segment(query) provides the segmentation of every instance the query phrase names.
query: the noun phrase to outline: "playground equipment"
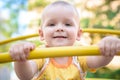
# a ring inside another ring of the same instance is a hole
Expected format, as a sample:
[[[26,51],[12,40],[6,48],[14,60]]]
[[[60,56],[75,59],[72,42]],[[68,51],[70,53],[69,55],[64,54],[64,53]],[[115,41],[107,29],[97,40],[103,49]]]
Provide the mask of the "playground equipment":
[[[111,34],[120,35],[120,31],[118,30],[114,30],[100,29],[83,29],[83,32],[94,33],[108,34]],[[30,35],[22,36],[14,38],[9,39],[2,41],[0,41],[0,45],[8,43],[14,41],[21,40],[33,37],[36,37],[40,34],[32,34]]]
[[[30,59],[44,58],[51,57],[55,57],[70,56],[83,56],[90,55],[88,56],[96,55],[100,55],[100,52],[97,46],[87,46],[77,47],[79,46],[75,47],[76,46],[72,47],[58,47],[46,48],[42,48],[36,49],[30,52],[30,56],[27,58]],[[83,29],[83,32],[96,33],[102,33],[106,34],[104,33],[111,34],[120,35],[120,31],[116,30],[112,30],[98,29]],[[3,41],[0,42],[0,45],[8,43],[13,41],[20,40],[32,37],[38,36],[38,34],[32,34],[34,35],[30,35],[21,37],[13,38]],[[8,52],[0,54],[0,63],[10,62],[13,61],[10,56]],[[117,55],[120,55],[120,52],[118,52]]]

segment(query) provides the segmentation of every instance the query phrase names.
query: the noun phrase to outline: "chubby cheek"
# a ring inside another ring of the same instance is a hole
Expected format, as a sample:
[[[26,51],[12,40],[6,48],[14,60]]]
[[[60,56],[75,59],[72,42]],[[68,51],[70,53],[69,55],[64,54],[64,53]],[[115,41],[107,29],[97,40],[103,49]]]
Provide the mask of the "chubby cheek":
[[[44,38],[52,37],[50,36],[53,34],[53,30],[49,28],[44,28],[43,34]]]
[[[68,35],[69,35],[69,39],[74,40],[76,40],[77,36],[77,31],[73,29],[74,30],[69,30]]]
[[[50,44],[52,39],[52,35],[53,33],[52,32],[54,31],[49,30],[45,30],[43,33],[44,40],[48,43],[46,44]]]

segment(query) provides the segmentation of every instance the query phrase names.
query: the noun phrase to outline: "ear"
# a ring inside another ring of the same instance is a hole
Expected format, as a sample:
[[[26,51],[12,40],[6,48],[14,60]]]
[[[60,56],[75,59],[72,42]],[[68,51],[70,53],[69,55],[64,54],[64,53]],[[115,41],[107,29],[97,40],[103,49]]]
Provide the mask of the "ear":
[[[80,40],[82,33],[82,29],[79,28],[78,31],[76,40],[80,41]]]
[[[43,33],[42,29],[40,27],[39,32],[40,40],[44,41],[42,40],[44,40]]]

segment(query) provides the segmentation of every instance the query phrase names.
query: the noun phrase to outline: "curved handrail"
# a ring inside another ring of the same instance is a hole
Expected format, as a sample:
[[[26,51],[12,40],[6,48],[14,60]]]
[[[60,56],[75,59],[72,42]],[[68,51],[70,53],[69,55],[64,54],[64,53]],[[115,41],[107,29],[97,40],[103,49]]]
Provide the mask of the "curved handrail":
[[[31,34],[31,35],[19,36],[20,37],[11,38],[6,40],[0,41],[0,45],[1,45],[14,41],[21,40],[29,38],[38,36],[38,34]]]
[[[78,46],[73,46],[75,47],[58,47],[44,48],[37,48],[34,50],[30,52],[30,57],[29,55],[28,59],[35,59],[46,58],[50,57],[48,58],[52,57],[56,57],[71,56],[83,56],[90,55],[88,56],[96,55],[100,55],[100,51],[98,47],[96,46],[80,46],[82,47]],[[10,58],[10,54],[8,52],[0,54],[0,63],[10,62],[13,61],[11,57]],[[120,52],[118,52],[117,55],[120,55]]]
[[[83,29],[83,32],[96,33],[107,34],[111,34],[120,35],[120,30],[115,30],[103,29]]]
[[[96,33],[110,34],[120,35],[120,30],[114,30],[100,29],[83,29],[83,32]],[[13,41],[27,39],[25,38],[35,37],[39,35],[37,34],[33,34],[29,35],[23,36],[18,37],[5,40],[1,41],[0,40],[0,45],[8,43]]]

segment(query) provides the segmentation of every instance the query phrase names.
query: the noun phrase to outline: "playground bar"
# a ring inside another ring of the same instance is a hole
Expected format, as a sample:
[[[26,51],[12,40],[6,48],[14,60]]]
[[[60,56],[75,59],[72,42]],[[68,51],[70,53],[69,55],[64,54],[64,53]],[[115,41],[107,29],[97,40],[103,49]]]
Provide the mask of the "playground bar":
[[[99,56],[100,54],[99,48],[96,46],[75,46],[73,47],[58,47],[44,48],[37,48],[34,50],[30,52],[30,57],[29,55],[28,59],[38,59],[42,58],[55,57],[71,56],[85,56],[89,55],[90,56],[94,55]],[[11,62],[13,61],[11,58],[9,53],[7,52],[5,53],[1,53],[0,56],[0,63]],[[118,52],[117,55],[120,55],[120,52]]]

